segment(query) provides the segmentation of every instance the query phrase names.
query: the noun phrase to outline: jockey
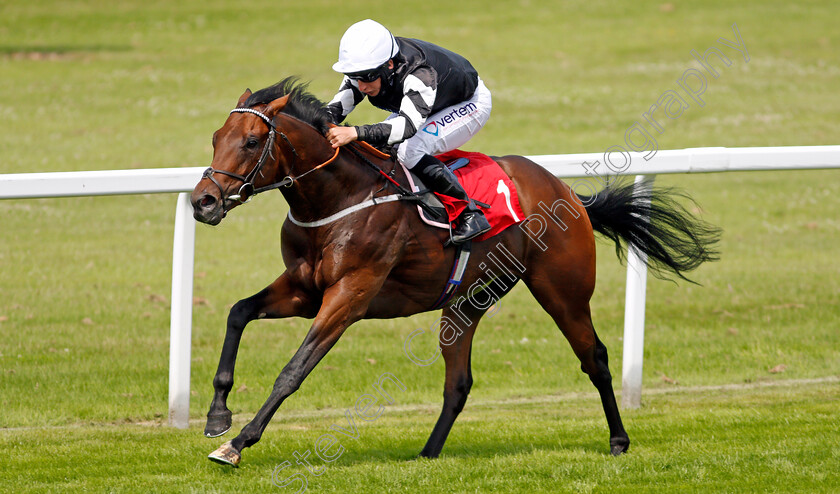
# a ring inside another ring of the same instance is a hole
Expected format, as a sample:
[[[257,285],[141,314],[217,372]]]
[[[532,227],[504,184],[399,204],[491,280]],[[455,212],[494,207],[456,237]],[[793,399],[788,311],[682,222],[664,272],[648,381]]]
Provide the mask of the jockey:
[[[462,56],[425,41],[393,36],[389,30],[375,21],[367,19],[350,26],[340,40],[339,59],[331,68],[344,75],[339,91],[327,105],[336,122],[340,122],[367,96],[372,105],[393,113],[381,123],[351,127],[332,127],[326,135],[334,149],[359,139],[375,146],[397,145],[397,159],[416,174],[432,191],[467,201],[468,205],[456,221],[457,226],[452,233],[452,243],[461,243],[487,232],[491,227],[483,213],[468,196],[455,175],[433,155],[453,150],[464,144],[480,130],[489,118],[492,106],[491,95],[471,64]]]

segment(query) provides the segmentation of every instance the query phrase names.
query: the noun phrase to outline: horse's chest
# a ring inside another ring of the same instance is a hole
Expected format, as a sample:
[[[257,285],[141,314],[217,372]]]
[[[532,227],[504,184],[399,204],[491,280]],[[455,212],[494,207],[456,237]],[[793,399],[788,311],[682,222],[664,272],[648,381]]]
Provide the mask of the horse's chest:
[[[366,271],[370,269],[371,264],[379,260],[377,253],[365,247],[365,245],[348,241],[335,241],[323,244],[319,249],[312,262],[312,274],[314,284],[318,290],[322,291],[338,282],[343,278],[356,275],[361,271]]]

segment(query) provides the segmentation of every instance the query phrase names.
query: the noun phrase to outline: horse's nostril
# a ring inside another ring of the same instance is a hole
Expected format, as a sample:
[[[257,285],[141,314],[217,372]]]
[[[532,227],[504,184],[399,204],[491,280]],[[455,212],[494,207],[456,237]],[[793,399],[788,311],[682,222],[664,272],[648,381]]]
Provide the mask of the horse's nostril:
[[[199,206],[202,208],[207,208],[211,206],[216,203],[216,199],[211,195],[207,194],[203,196],[199,202]]]

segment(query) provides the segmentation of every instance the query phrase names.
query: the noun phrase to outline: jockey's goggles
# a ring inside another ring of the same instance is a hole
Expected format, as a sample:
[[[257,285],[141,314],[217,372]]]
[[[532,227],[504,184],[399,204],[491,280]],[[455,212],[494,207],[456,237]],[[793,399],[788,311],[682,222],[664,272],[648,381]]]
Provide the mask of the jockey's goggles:
[[[345,74],[348,78],[353,80],[365,83],[372,83],[377,79],[383,76],[384,69],[387,65],[387,61],[385,64],[372,70]]]

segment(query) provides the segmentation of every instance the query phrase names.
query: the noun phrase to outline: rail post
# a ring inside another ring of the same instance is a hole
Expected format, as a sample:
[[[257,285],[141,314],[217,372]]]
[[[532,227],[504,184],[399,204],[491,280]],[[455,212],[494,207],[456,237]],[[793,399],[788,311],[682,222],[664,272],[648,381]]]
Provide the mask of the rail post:
[[[189,193],[183,192],[178,195],[176,209],[174,233],[171,309],[169,375],[169,425],[185,430],[189,424],[191,342],[193,278],[195,241],[195,221],[192,216]]]
[[[647,274],[646,255],[629,246],[627,258],[627,269],[625,303],[625,320],[623,340],[622,375],[622,408],[640,408],[641,402],[642,375],[644,344],[645,311]],[[650,192],[656,175],[639,175],[635,177],[634,187],[637,192]]]

